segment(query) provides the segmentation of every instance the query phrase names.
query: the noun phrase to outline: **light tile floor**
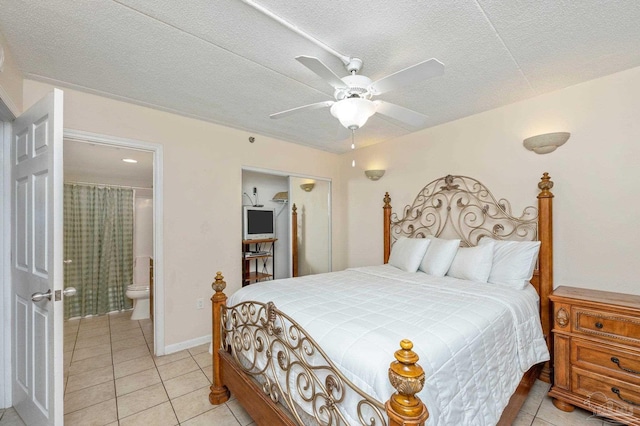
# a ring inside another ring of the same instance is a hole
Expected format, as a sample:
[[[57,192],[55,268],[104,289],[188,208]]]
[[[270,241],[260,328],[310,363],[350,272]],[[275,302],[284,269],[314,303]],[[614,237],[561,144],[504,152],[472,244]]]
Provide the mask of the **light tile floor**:
[[[211,357],[208,351],[208,344],[160,357],[153,356],[152,325],[149,320],[130,321],[130,311],[106,316],[67,321],[65,325],[65,426],[89,426],[172,425],[255,426],[250,417],[234,398],[221,406],[211,406],[208,400],[209,387],[211,382]],[[581,409],[568,413],[557,410],[546,395],[549,385],[538,380],[531,391],[514,424],[518,426],[572,426],[576,425],[605,426],[610,424]],[[13,408],[0,411],[0,425],[24,425]]]
[[[234,398],[225,404],[218,406],[211,405],[208,400],[212,363],[207,344],[161,357],[153,356],[153,331],[151,320],[131,321],[128,312],[65,322],[64,343],[65,347],[64,360],[65,389],[64,404],[64,426],[118,425],[122,426],[139,425],[176,425],[253,426],[252,420]],[[24,425],[13,408],[0,411],[0,425]]]

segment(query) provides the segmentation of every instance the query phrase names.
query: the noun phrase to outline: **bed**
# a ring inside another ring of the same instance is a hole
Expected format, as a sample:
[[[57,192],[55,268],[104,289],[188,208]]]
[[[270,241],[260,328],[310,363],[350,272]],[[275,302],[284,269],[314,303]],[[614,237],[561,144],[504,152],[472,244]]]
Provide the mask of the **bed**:
[[[211,404],[224,403],[232,392],[258,424],[361,424],[366,425],[509,424],[517,414],[533,381],[540,375],[548,381],[550,316],[548,296],[552,288],[552,183],[546,172],[539,183],[538,208],[529,207],[515,217],[507,200],[497,199],[480,181],[462,176],[445,176],[426,185],[401,215],[393,214],[388,193],[383,205],[384,265],[276,281],[245,287],[227,299],[223,277],[219,273],[213,285],[213,382],[210,395]],[[469,280],[466,275],[470,257],[459,256],[454,262],[462,274],[440,277],[397,265],[405,244],[434,246],[440,240],[478,252],[493,253],[494,241],[541,241],[531,284],[514,288]]]

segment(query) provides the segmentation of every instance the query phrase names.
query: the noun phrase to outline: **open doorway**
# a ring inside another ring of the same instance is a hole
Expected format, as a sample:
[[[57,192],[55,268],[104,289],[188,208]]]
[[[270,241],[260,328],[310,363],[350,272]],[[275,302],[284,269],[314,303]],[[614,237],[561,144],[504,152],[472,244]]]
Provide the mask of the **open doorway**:
[[[64,145],[65,237],[65,287],[77,287],[76,301],[69,297],[65,302],[65,363],[67,367],[89,355],[99,357],[100,351],[113,352],[114,331],[122,330],[123,347],[143,349],[145,344],[150,354],[164,354],[161,261],[161,174],[161,147],[156,145],[78,132],[65,131]],[[109,332],[113,336],[102,336],[103,342],[90,331],[92,325],[103,329],[110,323]],[[84,348],[86,353],[76,353]],[[120,325],[113,321],[118,318]]]
[[[266,279],[275,279],[328,272],[332,271],[331,254],[331,180],[326,178],[277,171],[243,167],[242,174],[242,192],[243,210],[249,206],[272,209],[275,217],[274,224],[276,241],[266,261],[254,260],[247,263],[247,252],[244,253],[243,266],[243,286],[255,281],[246,279],[257,268],[266,268]],[[292,217],[294,204],[296,209],[295,232]],[[243,219],[243,227],[248,225]],[[256,258],[252,253],[250,259]]]

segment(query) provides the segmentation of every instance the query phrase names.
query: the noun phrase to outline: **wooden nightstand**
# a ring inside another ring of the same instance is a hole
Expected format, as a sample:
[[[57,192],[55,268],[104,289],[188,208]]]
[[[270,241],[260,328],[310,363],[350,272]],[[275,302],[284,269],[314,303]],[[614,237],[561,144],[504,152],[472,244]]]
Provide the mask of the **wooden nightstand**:
[[[572,411],[575,405],[605,417],[611,418],[626,424],[640,425],[640,296],[568,287],[558,287],[551,296],[554,322],[552,331],[554,356],[553,385],[549,393],[555,406],[561,410]]]

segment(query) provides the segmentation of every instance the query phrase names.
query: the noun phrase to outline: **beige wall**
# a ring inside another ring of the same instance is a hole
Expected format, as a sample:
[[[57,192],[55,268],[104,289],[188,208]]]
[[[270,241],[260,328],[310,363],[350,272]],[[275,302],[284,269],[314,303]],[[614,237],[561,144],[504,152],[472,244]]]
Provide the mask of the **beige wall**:
[[[210,298],[212,293],[210,285],[217,270],[222,271],[228,284],[228,295],[241,287],[241,242],[242,166],[247,166],[336,179],[340,173],[336,155],[257,135],[255,143],[248,143],[249,133],[180,116],[64,88],[64,116],[65,128],[162,144],[164,157],[164,265],[156,265],[163,269],[165,282],[165,344],[169,346],[210,334],[211,310],[207,303],[207,309],[196,310],[196,298]],[[25,79],[24,90],[24,104],[27,108],[51,90],[52,86]],[[334,193],[334,232],[341,233],[339,197]],[[344,267],[343,249],[337,247],[334,252],[334,268],[339,269]],[[336,245],[345,240],[338,237],[333,239]]]
[[[5,59],[3,69],[0,73],[0,97],[15,116],[19,115],[22,110],[23,91],[22,93],[23,77],[2,34],[0,32],[0,45],[4,50]]]
[[[461,174],[477,178],[488,186],[496,196],[510,199],[515,211],[536,202],[537,182],[543,172],[548,171],[555,182],[554,193],[555,285],[567,285],[640,294],[638,256],[640,252],[640,200],[638,187],[640,178],[640,67],[462,119],[344,155],[341,159],[348,209],[345,228],[348,232],[349,266],[381,263],[382,258],[381,207],[384,191],[389,191],[395,212],[412,202],[415,195],[427,182],[447,174]],[[566,144],[551,154],[539,155],[523,149],[522,140],[526,137],[553,131],[568,131],[573,134]],[[386,175],[377,183],[364,178],[363,169],[386,168]],[[354,154],[358,165],[354,170],[349,166]]]
[[[257,135],[255,144],[248,143],[249,133],[76,91],[65,89],[65,128],[163,144],[164,153],[165,265],[161,266],[165,276],[165,339],[167,346],[210,334],[210,309],[195,310],[195,299],[211,297],[210,283],[217,269],[224,271],[231,293],[240,287],[240,250],[242,166],[332,178],[333,197],[332,261],[334,271],[350,266],[382,263],[381,202],[384,191],[390,191],[396,211],[412,201],[418,190],[432,179],[450,173],[477,177],[499,197],[510,198],[515,211],[536,202],[537,182],[543,171],[549,171],[555,182],[555,284],[589,287],[640,294],[636,257],[640,247],[638,218],[640,206],[635,185],[640,181],[640,119],[640,67],[480,114],[339,156]],[[549,155],[537,155],[522,148],[522,138],[550,131],[569,131],[573,134],[567,144]],[[53,87],[26,79],[24,86],[24,104],[27,108]],[[365,179],[363,169],[384,168],[388,172],[379,182]],[[358,167],[350,168],[352,158],[356,159]]]

